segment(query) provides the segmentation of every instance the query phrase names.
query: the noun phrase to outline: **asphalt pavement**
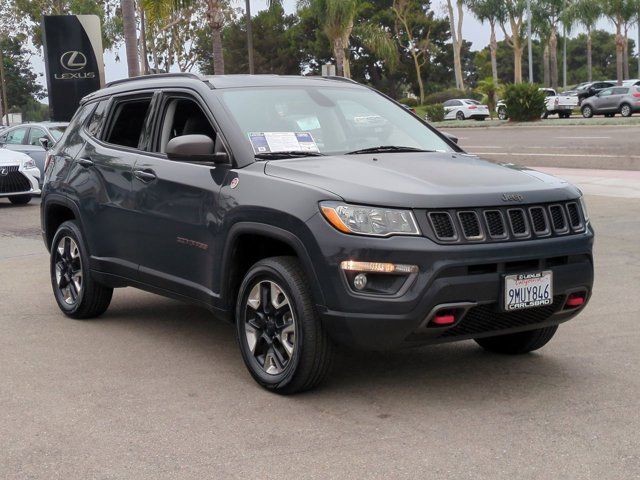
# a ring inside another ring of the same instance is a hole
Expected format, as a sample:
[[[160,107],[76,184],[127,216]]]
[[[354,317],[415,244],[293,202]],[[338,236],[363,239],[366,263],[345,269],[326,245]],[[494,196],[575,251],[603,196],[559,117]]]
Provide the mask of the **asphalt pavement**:
[[[515,358],[486,353],[471,341],[386,353],[341,352],[328,383],[313,392],[285,398],[261,390],[246,371],[235,343],[234,329],[201,309],[128,288],[115,291],[111,307],[103,317],[86,322],[64,318],[53,301],[48,272],[48,255],[39,236],[38,201],[20,208],[0,199],[0,478],[5,479],[347,479],[640,479],[640,188],[618,196],[617,184],[631,179],[625,172],[582,172],[555,169],[554,173],[580,182],[584,189],[598,237],[595,250],[596,284],[591,304],[579,317],[562,326],[551,343],[538,352]]]
[[[523,165],[576,168],[625,170],[640,170],[640,126],[563,126],[561,118],[547,121],[544,125],[454,128],[447,129],[445,123],[440,124],[439,129],[459,137],[459,144],[467,151],[496,162],[510,162]]]

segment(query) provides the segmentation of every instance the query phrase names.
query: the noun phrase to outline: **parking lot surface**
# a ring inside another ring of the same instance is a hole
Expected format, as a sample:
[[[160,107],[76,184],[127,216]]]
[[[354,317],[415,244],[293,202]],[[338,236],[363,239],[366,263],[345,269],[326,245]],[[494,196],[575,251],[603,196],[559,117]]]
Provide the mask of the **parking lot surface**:
[[[548,120],[543,126],[534,126],[454,128],[447,129],[444,123],[438,128],[459,137],[459,144],[467,151],[497,162],[509,162],[524,165],[578,168],[625,170],[640,170],[640,152],[638,140],[640,136],[640,126],[562,126],[562,120]]]
[[[111,307],[100,320],[76,321],[65,318],[56,308],[49,283],[48,257],[38,233],[38,202],[18,208],[0,199],[0,479],[123,479],[284,478],[575,479],[640,479],[640,195],[613,196],[625,174],[599,173],[610,181],[587,194],[591,217],[597,231],[595,293],[585,313],[561,327],[553,341],[537,353],[519,357],[505,357],[484,352],[472,341],[387,353],[341,353],[328,383],[316,391],[285,398],[261,390],[246,371],[234,340],[234,329],[201,309],[131,289],[116,290]],[[555,170],[570,179],[575,172]]]

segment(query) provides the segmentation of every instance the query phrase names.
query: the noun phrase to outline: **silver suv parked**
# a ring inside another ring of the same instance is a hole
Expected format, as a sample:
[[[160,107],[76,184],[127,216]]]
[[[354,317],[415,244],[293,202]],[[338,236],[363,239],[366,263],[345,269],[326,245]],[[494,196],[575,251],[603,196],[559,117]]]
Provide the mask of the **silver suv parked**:
[[[590,118],[594,115],[603,114],[607,117],[613,117],[616,113],[620,113],[624,117],[629,117],[634,113],[640,111],[640,87],[636,86],[626,87],[623,86],[610,88],[603,90],[597,94],[583,101],[581,109],[583,117]]]

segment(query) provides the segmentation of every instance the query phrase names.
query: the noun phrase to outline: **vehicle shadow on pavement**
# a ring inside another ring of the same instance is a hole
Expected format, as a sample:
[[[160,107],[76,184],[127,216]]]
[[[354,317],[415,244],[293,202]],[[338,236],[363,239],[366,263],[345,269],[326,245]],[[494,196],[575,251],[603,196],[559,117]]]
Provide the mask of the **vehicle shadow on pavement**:
[[[588,373],[576,374],[582,368],[574,358],[558,358],[558,349],[551,344],[538,352],[519,356],[499,355],[485,352],[473,341],[459,342],[385,352],[350,351],[339,347],[332,371],[326,383],[314,391],[316,395],[343,393],[365,390],[390,390],[412,396],[416,394],[426,398],[437,398],[441,395],[462,395],[457,401],[463,401],[464,395],[476,396],[491,392],[511,395],[517,390],[519,396],[531,391],[552,390],[561,385],[571,385]],[[199,368],[224,364],[240,382],[252,382],[243,365],[235,337],[235,327],[215,317],[207,310],[171,300],[137,293],[127,299],[115,298],[112,306],[101,318],[90,321],[94,327],[104,328],[108,331],[125,329],[117,336],[123,341],[122,334],[133,335],[131,342],[143,341],[156,351],[162,351],[164,356],[172,355],[177,359],[200,362]]]

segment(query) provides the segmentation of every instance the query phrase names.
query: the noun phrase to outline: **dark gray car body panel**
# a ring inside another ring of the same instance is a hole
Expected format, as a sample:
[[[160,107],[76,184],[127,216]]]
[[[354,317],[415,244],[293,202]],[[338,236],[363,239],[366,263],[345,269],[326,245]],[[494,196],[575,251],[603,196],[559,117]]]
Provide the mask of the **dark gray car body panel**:
[[[78,125],[53,150],[55,160],[47,172],[41,207],[44,241],[52,237],[47,217],[54,205],[67,205],[74,213],[87,240],[93,276],[114,287],[130,285],[202,305],[231,320],[235,299],[229,281],[234,266],[231,260],[237,238],[250,234],[283,242],[296,253],[305,271],[313,299],[331,334],[338,341],[365,348],[386,348],[401,345],[435,304],[455,298],[467,300],[476,287],[476,302],[497,301],[501,266],[492,275],[440,279],[445,270],[485,262],[502,264],[519,260],[539,260],[541,269],[548,258],[573,255],[582,261],[554,269],[561,291],[579,287],[590,291],[593,280],[591,253],[594,232],[589,228],[581,235],[524,242],[477,245],[440,245],[423,236],[378,238],[347,235],[334,229],[319,212],[319,203],[325,200],[415,209],[520,205],[521,201],[503,199],[504,194],[517,194],[526,204],[577,199],[581,192],[564,181],[521,167],[496,165],[466,154],[449,140],[453,153],[397,153],[350,155],[256,162],[251,145],[218,99],[219,89],[271,85],[280,89],[290,85],[340,85],[344,88],[367,88],[354,83],[330,79],[268,76],[198,77],[167,75],[120,83],[89,95],[83,103],[87,116],[97,101],[109,98],[112,102],[124,95],[154,95],[140,150],[107,145]],[[162,94],[179,92],[190,94],[207,111],[230,158],[228,166],[172,161],[160,154],[144,151],[153,141]],[[358,295],[348,288],[338,266],[343,259],[375,260],[419,265],[420,271],[414,284],[400,297]],[[571,318],[574,314],[556,315],[550,322],[556,324]],[[154,175],[149,179],[137,176],[137,171]],[[435,337],[422,339],[419,343],[439,341]]]

